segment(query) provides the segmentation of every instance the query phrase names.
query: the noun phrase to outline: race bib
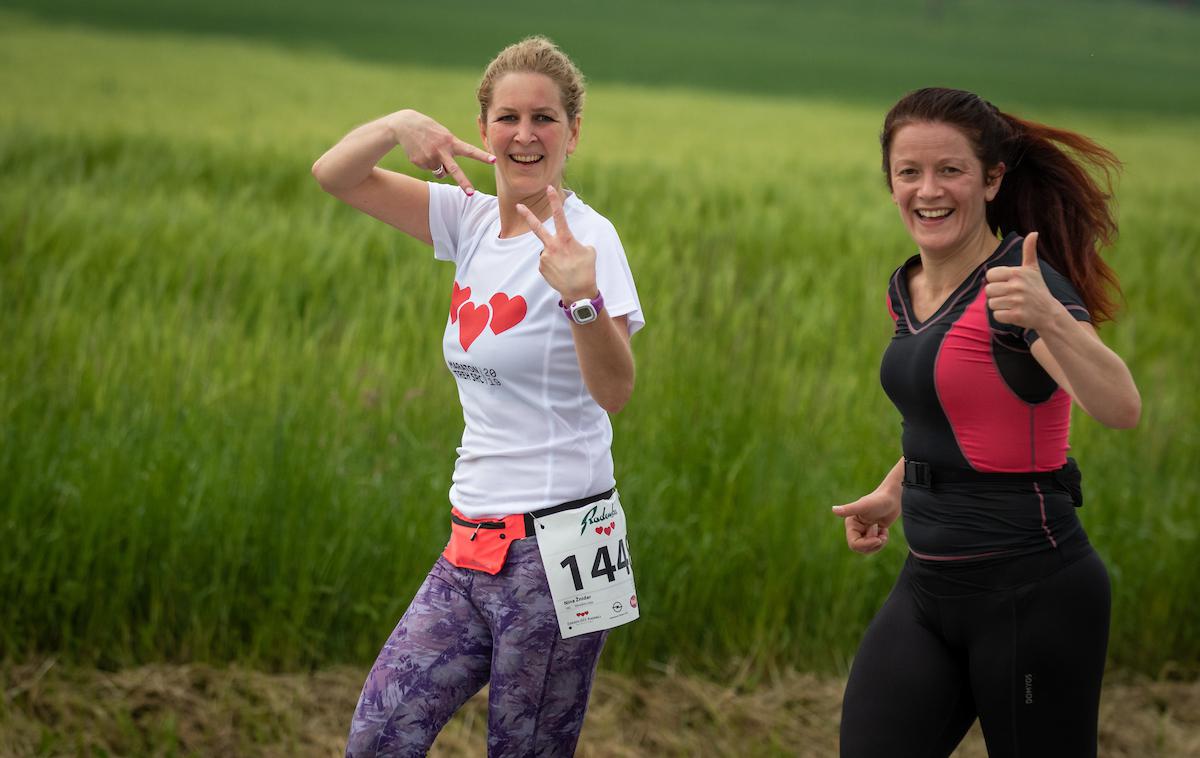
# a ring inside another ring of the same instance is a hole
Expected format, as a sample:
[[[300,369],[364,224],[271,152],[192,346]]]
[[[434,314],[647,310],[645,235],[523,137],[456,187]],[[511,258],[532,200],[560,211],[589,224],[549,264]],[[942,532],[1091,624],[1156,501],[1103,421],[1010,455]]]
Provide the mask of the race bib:
[[[567,638],[590,632],[613,628],[639,618],[632,565],[628,546],[625,516],[615,491],[610,499],[598,501],[587,506],[536,518],[535,533],[556,611],[562,637]]]

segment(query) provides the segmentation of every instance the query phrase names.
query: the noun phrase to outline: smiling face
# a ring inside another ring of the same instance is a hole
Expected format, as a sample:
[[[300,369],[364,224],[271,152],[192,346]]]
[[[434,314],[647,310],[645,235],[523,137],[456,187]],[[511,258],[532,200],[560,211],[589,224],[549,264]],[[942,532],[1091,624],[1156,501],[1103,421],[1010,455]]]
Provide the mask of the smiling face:
[[[548,184],[560,189],[566,157],[574,151],[578,141],[580,118],[568,119],[558,84],[544,74],[528,72],[506,73],[495,82],[488,110],[478,121],[484,146],[496,156],[497,188],[499,195],[520,199],[544,194]]]
[[[995,198],[1005,169],[1002,163],[988,172],[977,157],[967,136],[959,129],[946,123],[920,121],[901,126],[895,133],[890,148],[889,177],[893,198],[910,235],[924,254],[945,258],[964,249],[974,252],[973,246],[994,239],[986,221],[986,203]]]

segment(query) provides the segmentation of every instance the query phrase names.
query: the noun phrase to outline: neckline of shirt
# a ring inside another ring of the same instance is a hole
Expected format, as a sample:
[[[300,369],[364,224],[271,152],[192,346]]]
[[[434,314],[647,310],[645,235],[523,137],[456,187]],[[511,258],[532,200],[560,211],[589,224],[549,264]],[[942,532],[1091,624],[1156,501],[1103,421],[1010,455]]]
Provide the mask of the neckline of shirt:
[[[939,320],[952,309],[954,304],[976,285],[981,273],[1006,254],[1019,234],[1014,231],[1005,235],[991,255],[970,271],[957,286],[925,320],[918,320],[912,305],[912,300],[907,281],[907,269],[914,263],[920,261],[920,254],[915,254],[905,261],[897,272],[897,285],[905,317],[912,333],[918,333]]]
[[[499,236],[500,219],[498,213],[489,232],[489,236],[493,244],[499,247],[515,248],[524,246],[532,239],[540,244],[540,239],[530,230],[514,237],[503,238]],[[564,213],[571,211],[582,204],[575,192],[570,190],[565,190],[567,196],[564,201]],[[552,224],[553,216],[542,224]]]

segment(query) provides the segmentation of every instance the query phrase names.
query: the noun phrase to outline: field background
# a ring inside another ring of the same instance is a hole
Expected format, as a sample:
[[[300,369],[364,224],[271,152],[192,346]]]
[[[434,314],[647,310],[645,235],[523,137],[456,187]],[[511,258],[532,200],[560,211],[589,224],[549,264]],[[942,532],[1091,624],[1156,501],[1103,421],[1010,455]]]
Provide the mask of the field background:
[[[629,511],[643,620],[614,633],[602,666],[623,674],[672,669],[720,680],[736,670],[746,688],[785,669],[844,675],[862,629],[884,597],[906,551],[902,539],[870,559],[849,553],[828,507],[870,490],[898,455],[898,417],[878,387],[878,360],[891,332],[882,299],[887,274],[912,251],[879,174],[877,133],[884,110],[906,89],[933,84],[974,88],[1006,110],[1086,133],[1114,150],[1126,165],[1116,191],[1122,236],[1108,255],[1128,295],[1122,318],[1101,334],[1130,364],[1145,400],[1138,430],[1108,431],[1076,412],[1072,444],[1085,473],[1084,521],[1113,578],[1112,667],[1141,677],[1195,676],[1200,657],[1197,340],[1188,315],[1196,306],[1200,244],[1200,13],[1188,3],[1082,2],[612,3],[564,2],[554,6],[361,2],[0,2],[0,662],[45,660],[110,670],[155,663],[201,662],[285,673],[371,661],[446,539],[446,492],[462,419],[438,344],[453,272],[416,243],[326,197],[307,173],[313,159],[354,125],[401,107],[418,107],[476,143],[474,88],[483,65],[500,47],[530,32],[550,34],[591,78],[582,143],[566,181],[620,230],[644,303],[649,327],[634,339],[639,387],[615,422],[618,480]],[[469,166],[476,187],[493,190],[488,168]],[[385,165],[412,171],[398,155]]]

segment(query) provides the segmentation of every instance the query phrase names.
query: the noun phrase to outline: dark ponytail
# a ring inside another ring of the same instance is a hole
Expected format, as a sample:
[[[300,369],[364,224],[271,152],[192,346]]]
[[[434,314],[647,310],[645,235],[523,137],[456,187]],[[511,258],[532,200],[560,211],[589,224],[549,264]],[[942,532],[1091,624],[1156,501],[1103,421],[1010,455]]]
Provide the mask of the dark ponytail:
[[[1097,325],[1114,317],[1120,288],[1115,274],[1098,252],[1113,243],[1118,230],[1110,205],[1113,174],[1121,165],[1113,153],[1080,134],[1027,121],[1002,113],[990,103],[967,91],[928,87],[905,95],[887,114],[881,136],[884,172],[890,186],[890,145],[897,129],[912,122],[936,122],[952,124],[967,136],[986,170],[1004,162],[1006,169],[998,195],[987,207],[987,224],[997,234],[1039,232],[1038,255],[1072,282]]]

